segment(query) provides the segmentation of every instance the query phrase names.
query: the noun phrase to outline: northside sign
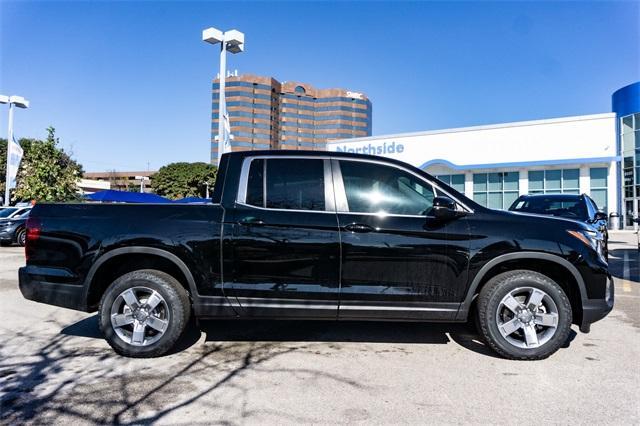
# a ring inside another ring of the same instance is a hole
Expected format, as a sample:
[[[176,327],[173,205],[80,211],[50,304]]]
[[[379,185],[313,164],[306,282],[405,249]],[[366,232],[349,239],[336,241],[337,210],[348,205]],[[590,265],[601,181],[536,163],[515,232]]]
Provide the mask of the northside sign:
[[[404,145],[400,143],[396,143],[395,141],[389,143],[385,142],[382,144],[376,145],[370,144],[362,146],[356,147],[350,147],[346,145],[339,146],[337,145],[335,146],[336,152],[343,152],[376,155],[395,154],[399,154],[404,152]]]

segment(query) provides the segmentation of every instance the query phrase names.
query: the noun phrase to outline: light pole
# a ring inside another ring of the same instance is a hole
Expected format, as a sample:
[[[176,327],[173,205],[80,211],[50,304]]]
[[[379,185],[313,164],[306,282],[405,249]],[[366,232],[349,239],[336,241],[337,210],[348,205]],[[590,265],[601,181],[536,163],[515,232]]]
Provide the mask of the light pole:
[[[25,109],[29,107],[29,101],[20,96],[10,96],[0,95],[0,103],[3,104],[9,103],[8,131],[7,148],[6,172],[5,187],[4,206],[9,206],[10,186],[10,177],[11,145],[13,142],[13,110],[14,106]]]
[[[226,52],[228,51],[233,54],[239,53],[244,51],[244,33],[236,30],[231,30],[224,32],[212,27],[202,31],[202,40],[213,45],[220,43],[221,47],[220,54],[219,93],[218,153],[218,165],[220,162],[221,155],[226,151],[229,146],[230,132],[226,108],[225,93],[226,61]]]
[[[137,176],[133,177],[137,180],[140,180],[140,193],[143,193],[145,188],[145,182],[150,180],[150,178],[146,176]]]

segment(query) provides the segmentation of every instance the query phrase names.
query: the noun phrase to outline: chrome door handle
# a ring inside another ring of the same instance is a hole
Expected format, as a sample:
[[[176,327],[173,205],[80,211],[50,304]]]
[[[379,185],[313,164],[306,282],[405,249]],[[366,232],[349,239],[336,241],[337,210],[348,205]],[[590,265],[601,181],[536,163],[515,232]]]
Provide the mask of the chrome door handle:
[[[354,223],[343,226],[343,229],[350,232],[362,233],[366,233],[371,232],[375,230],[374,228],[368,225],[359,223]]]
[[[249,226],[260,226],[265,225],[265,222],[255,217],[244,217],[246,218],[242,218],[239,222],[240,225]]]

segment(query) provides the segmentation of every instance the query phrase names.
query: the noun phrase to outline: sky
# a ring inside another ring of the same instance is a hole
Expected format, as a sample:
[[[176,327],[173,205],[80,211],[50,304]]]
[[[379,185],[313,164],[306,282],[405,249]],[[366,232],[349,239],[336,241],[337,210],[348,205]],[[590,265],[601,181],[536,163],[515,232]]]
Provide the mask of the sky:
[[[228,68],[243,73],[271,76],[281,81],[302,81],[319,88],[338,87],[367,94],[373,103],[373,135],[379,135],[607,112],[611,111],[611,94],[617,89],[640,79],[640,2],[247,2],[45,2],[0,0],[0,94],[25,96],[32,107],[15,112],[15,137],[45,137],[47,126],[54,126],[62,144],[89,171],[156,169],[173,161],[210,161],[211,81],[218,71],[218,48],[200,41],[203,28],[237,29],[245,33],[245,53],[228,56]],[[6,135],[6,105],[0,107],[0,135]]]

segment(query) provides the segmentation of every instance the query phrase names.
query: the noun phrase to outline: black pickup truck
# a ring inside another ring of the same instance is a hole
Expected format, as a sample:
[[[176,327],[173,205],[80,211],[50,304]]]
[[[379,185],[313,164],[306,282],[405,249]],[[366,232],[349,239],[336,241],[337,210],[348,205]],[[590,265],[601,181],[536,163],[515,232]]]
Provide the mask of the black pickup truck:
[[[614,290],[597,232],[577,221],[486,209],[424,172],[398,161],[358,154],[290,151],[250,151],[227,154],[222,157],[211,205],[37,204],[27,222],[26,266],[20,269],[20,289],[26,299],[89,312],[98,310],[100,327],[110,345],[120,354],[138,357],[160,356],[170,350],[183,333],[190,318],[253,318],[464,322],[476,314],[481,334],[497,353],[512,359],[543,359],[565,344],[572,322],[584,332],[612,309]]]

